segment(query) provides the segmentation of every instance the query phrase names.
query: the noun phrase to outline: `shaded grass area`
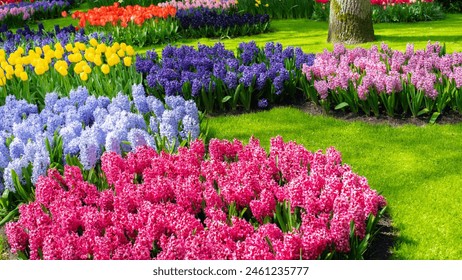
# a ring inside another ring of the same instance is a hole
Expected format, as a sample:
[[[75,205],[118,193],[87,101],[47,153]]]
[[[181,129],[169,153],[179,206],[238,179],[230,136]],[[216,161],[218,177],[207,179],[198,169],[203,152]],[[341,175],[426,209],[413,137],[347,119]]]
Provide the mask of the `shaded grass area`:
[[[462,202],[462,177],[460,173],[460,164],[462,160],[462,125],[429,125],[422,127],[408,125],[396,127],[358,122],[349,122],[323,116],[312,116],[294,108],[276,108],[269,111],[233,116],[214,117],[209,120],[211,137],[231,140],[236,138],[247,142],[252,135],[260,139],[262,145],[268,149],[270,138],[281,134],[285,141],[292,140],[304,145],[308,150],[315,151],[333,146],[342,153],[344,163],[350,165],[355,172],[367,178],[371,187],[382,193],[387,200],[394,227],[400,233],[393,252],[392,259],[462,259],[462,213],[459,207]]]

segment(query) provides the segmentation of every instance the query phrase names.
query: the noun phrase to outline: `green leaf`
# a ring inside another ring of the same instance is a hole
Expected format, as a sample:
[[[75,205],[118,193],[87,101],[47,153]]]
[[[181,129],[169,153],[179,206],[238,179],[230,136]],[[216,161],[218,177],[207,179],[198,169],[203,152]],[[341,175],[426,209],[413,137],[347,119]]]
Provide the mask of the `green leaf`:
[[[10,211],[0,222],[0,227],[4,225],[5,224],[10,221],[19,214],[19,210],[18,207],[20,206],[17,206],[14,210]]]
[[[225,103],[231,99],[232,97],[228,95],[229,96],[225,96],[222,100],[222,103]]]
[[[430,111],[426,108],[425,108],[421,110],[417,113],[417,117],[418,116],[428,113]]]
[[[335,107],[335,111],[336,110],[342,109],[349,106],[349,104],[345,102],[343,102],[339,104]]]
[[[430,124],[434,124],[439,116],[440,116],[440,113],[438,112],[434,112],[431,117],[429,122]]]

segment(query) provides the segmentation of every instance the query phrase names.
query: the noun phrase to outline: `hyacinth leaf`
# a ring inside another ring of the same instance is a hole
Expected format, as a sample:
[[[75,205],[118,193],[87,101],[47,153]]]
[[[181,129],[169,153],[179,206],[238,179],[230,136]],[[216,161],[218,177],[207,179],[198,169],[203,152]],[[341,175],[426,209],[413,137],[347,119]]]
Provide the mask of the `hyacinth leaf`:
[[[245,209],[242,209],[239,215],[240,218],[242,218],[246,212],[248,208],[246,207],[243,208]]]
[[[25,253],[21,251],[20,250],[17,254],[19,260],[27,260],[29,259]]]
[[[83,166],[80,162],[76,156],[70,156],[69,154],[67,155],[66,156],[66,164],[72,166],[77,166],[81,169],[83,169]]]
[[[436,120],[437,120],[441,113],[439,112],[434,112],[431,117],[429,121],[430,124],[435,124]]]
[[[422,114],[427,114],[429,111],[429,109],[427,108],[425,108],[421,110],[417,113],[417,116],[424,115]]]
[[[17,194],[21,197],[23,201],[28,201],[27,198],[28,198],[27,194],[22,186],[22,185],[19,178],[17,174],[14,170],[11,171],[12,175],[12,178]]]
[[[335,107],[335,111],[336,110],[342,109],[349,106],[349,104],[345,102],[343,102],[339,104]]]
[[[19,204],[18,206],[7,214],[0,222],[0,227],[4,226],[7,223],[13,220],[19,213]]]
[[[265,240],[267,243],[269,247],[272,254],[275,255],[276,255],[275,250],[274,252],[274,248],[271,241],[268,236],[265,236]]]
[[[4,225],[12,220],[19,214],[19,208],[18,210],[19,204],[18,206],[7,214],[0,222],[0,227]]]
[[[225,103],[229,101],[232,97],[228,95],[229,96],[225,96],[222,100],[222,103]]]

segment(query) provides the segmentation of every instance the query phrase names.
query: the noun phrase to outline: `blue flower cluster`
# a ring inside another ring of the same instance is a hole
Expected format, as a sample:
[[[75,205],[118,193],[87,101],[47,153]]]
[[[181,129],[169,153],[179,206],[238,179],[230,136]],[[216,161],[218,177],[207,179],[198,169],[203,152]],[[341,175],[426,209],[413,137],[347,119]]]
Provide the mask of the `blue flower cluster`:
[[[89,35],[86,35],[84,29],[82,28],[77,31],[73,25],[61,28],[59,25],[55,25],[53,31],[46,31],[42,23],[39,23],[36,31],[31,29],[28,25],[18,29],[14,32],[10,31],[6,25],[0,26],[0,48],[4,49],[7,54],[14,52],[19,46],[23,47],[27,53],[29,49],[31,49],[37,46],[42,47],[46,45],[53,45],[58,42],[63,46],[69,43],[79,42],[86,43],[92,38],[94,38],[99,42],[106,43],[111,46],[113,39],[111,35],[105,35],[101,33],[93,33]]]
[[[106,97],[95,97],[89,94],[86,88],[80,87],[70,92],[69,97],[59,98],[55,92],[47,94],[45,100],[45,108],[39,112],[36,105],[32,105],[22,100],[17,100],[12,96],[8,96],[5,105],[0,107],[0,169],[0,193],[5,188],[15,191],[11,173],[13,169],[22,179],[22,169],[32,164],[32,183],[36,181],[39,175],[44,175],[50,163],[50,155],[45,144],[46,138],[53,145],[54,136],[55,132],[62,137],[63,163],[66,155],[77,156],[86,170],[95,166],[104,151],[112,151],[122,154],[133,150],[139,145],[148,145],[157,149],[157,143],[165,138],[166,144],[176,148],[182,140],[194,140],[200,135],[199,113],[194,101],[186,101],[180,96],[170,96],[165,99],[166,105],[153,96],[146,96],[143,85],[132,85],[133,100],[121,93],[111,100]]]
[[[227,28],[237,26],[260,24],[267,24],[270,19],[268,14],[257,14],[255,15],[247,13],[237,13],[229,11],[205,8],[201,7],[202,8],[196,8],[177,11],[176,16],[180,23],[180,26],[184,29],[198,29],[206,27],[213,28]]]
[[[155,94],[170,96],[175,95],[181,95],[197,99],[201,93],[218,93],[217,84],[223,84],[227,95],[232,95],[240,85],[246,90],[263,92],[259,98],[265,97],[267,101],[261,103],[259,107],[268,107],[268,101],[272,100],[271,94],[280,95],[284,92],[288,83],[297,83],[296,75],[301,75],[301,68],[303,64],[312,65],[316,55],[304,53],[300,48],[289,47],[284,49],[280,43],[267,43],[264,48],[257,47],[256,43],[252,41],[248,43],[240,43],[236,56],[232,51],[226,50],[222,44],[218,43],[211,47],[199,44],[197,50],[189,46],[174,47],[169,45],[163,49],[161,60],[155,52],[150,52],[148,56],[144,58],[139,56],[136,62],[136,70],[143,74],[150,89]]]

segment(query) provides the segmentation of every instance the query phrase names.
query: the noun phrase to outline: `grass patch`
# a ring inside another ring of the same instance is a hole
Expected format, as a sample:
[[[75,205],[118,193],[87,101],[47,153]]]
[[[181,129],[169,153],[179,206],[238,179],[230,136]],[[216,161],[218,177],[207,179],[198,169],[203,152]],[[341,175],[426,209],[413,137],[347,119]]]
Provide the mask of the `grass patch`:
[[[388,125],[376,125],[359,122],[350,122],[322,116],[312,116],[294,108],[276,108],[269,111],[233,116],[225,116],[210,118],[209,123],[211,136],[222,139],[239,139],[247,143],[252,135],[260,139],[262,145],[269,149],[269,139],[280,134],[286,141],[293,140],[310,150],[315,151],[333,146],[342,153],[344,163],[350,165],[355,172],[367,178],[371,187],[381,192],[388,201],[393,225],[400,233],[394,250],[393,259],[462,259],[462,231],[462,216],[459,206],[462,202],[462,178],[460,174],[460,162],[462,162],[462,125],[429,125],[422,127],[410,125],[395,127]]]

